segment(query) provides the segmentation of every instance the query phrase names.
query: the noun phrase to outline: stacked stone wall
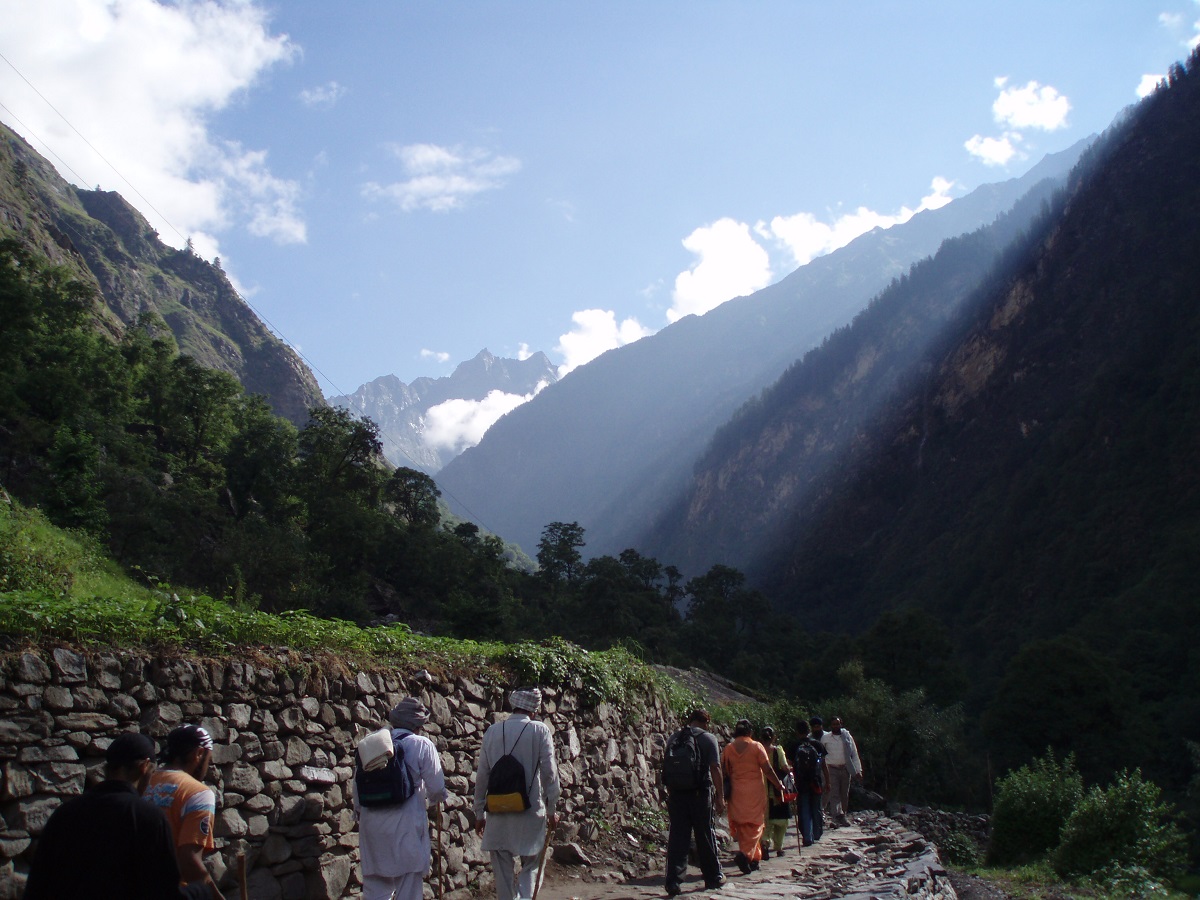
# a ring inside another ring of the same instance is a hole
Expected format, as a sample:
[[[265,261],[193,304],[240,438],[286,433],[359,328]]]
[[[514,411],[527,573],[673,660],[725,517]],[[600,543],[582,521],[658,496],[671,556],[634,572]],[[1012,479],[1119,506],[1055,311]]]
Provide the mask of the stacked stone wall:
[[[350,897],[359,894],[358,839],[350,794],[354,743],[386,720],[387,711],[405,695],[420,696],[433,713],[426,733],[438,747],[451,796],[442,813],[444,895],[464,898],[490,884],[490,874],[473,827],[474,767],[484,729],[502,718],[506,686],[486,674],[433,676],[424,671],[352,671],[330,663],[240,659],[214,661],[56,648],[13,654],[0,667],[0,900],[19,898],[37,839],[55,807],[103,778],[103,751],[119,733],[136,729],[159,739],[183,721],[202,724],[215,738],[213,764],[208,779],[218,794],[217,853],[209,862],[221,885],[232,889],[238,853],[246,855],[250,898],[261,900]],[[545,688],[544,719],[554,733],[563,797],[559,807],[567,837],[586,835],[599,825],[620,823],[655,801],[654,773],[663,734],[675,727],[674,717],[653,692],[624,709],[607,703],[585,706],[575,690]]]

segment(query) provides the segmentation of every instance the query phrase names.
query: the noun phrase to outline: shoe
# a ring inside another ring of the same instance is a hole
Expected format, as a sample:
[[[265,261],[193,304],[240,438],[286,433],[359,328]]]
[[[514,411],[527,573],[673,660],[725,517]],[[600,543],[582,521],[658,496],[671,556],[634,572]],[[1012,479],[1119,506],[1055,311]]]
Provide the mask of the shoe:
[[[751,870],[751,865],[746,855],[743,852],[739,851],[734,855],[734,862],[742,874],[745,875],[749,874]]]
[[[762,847],[762,860],[769,860],[770,856],[770,851],[768,847]]]
[[[705,882],[705,890],[714,890],[722,888],[727,884],[728,879],[722,875],[719,879]]]
[[[760,864],[758,860],[753,860],[755,861],[750,861],[749,865],[750,871],[758,871],[760,867]]]
[[[681,887],[678,885],[668,885],[666,888],[666,893],[667,897],[675,897],[681,893]]]

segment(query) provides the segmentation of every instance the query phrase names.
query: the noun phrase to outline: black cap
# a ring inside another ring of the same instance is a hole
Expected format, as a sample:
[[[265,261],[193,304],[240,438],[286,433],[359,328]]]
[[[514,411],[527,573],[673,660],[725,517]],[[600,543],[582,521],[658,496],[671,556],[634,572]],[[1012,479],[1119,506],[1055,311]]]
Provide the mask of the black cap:
[[[809,719],[809,724],[815,726],[823,726],[823,719],[819,716],[814,716]]]
[[[201,748],[209,750],[213,749],[213,740],[207,731],[200,726],[192,724],[186,724],[177,727],[168,734],[165,749],[162,755],[162,761],[167,762],[181,759],[196,749]]]
[[[114,739],[105,752],[105,760],[108,765],[115,768],[127,767],[146,759],[153,759],[155,752],[154,744],[151,739],[139,733],[129,732],[120,735]]]

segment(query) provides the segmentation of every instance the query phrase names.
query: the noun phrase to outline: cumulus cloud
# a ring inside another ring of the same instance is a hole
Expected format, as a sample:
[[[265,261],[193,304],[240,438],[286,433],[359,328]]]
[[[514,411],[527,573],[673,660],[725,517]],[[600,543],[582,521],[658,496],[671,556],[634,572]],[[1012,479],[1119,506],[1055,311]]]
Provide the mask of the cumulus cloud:
[[[444,364],[450,360],[450,354],[447,352],[440,352],[422,348],[419,354],[422,359],[432,359],[439,363]]]
[[[326,84],[303,90],[299,94],[300,102],[309,108],[322,109],[330,109],[346,94],[346,88],[333,79]]]
[[[0,111],[6,122],[64,168],[63,176],[86,187],[97,185],[118,190],[144,214],[165,240],[180,247],[190,235],[198,251],[216,248],[216,233],[237,225],[281,243],[303,242],[306,236],[296,183],[271,175],[265,154],[211,134],[208,119],[270,67],[290,61],[298,50],[285,36],[270,34],[265,11],[249,3],[220,3],[204,0],[172,5],[146,0],[43,0],[5,5],[6,55],[14,68],[0,67],[0,89],[9,112]]]
[[[1165,75],[1148,74],[1144,74],[1141,79],[1135,91],[1138,98],[1144,98],[1154,92],[1158,85],[1165,79]]]
[[[393,201],[404,211],[427,209],[438,213],[461,208],[474,195],[502,187],[508,178],[520,170],[521,162],[511,157],[493,155],[490,151],[479,148],[451,148],[423,143],[408,145],[392,145],[388,148],[400,162],[404,176],[401,180],[385,184],[370,182],[363,186],[363,195],[369,199]]]
[[[1051,86],[1044,86],[1032,80],[1022,87],[1008,87],[1004,78],[996,80],[997,87],[1001,87],[1001,92],[993,105],[993,113],[996,123],[1015,129],[1034,129],[1052,131],[1065,127],[1070,105],[1068,99]]]
[[[547,383],[542,381],[531,395],[519,395],[493,390],[481,401],[454,399],[430,408],[423,419],[424,428],[423,439],[431,449],[445,449],[458,453],[479,443],[487,429],[505,414],[533,398]]]
[[[557,368],[560,377],[607,351],[633,342],[652,333],[651,329],[646,328],[633,318],[627,318],[618,323],[612,310],[588,309],[572,313],[573,329],[560,337],[554,351],[562,356],[565,361]]]
[[[1014,145],[1014,140],[1020,141],[1020,134],[1006,134],[999,137],[984,137],[980,135],[975,135],[963,144],[968,152],[989,167],[1003,167],[1019,153]]]
[[[528,344],[524,342],[520,342],[518,346],[517,359],[521,361],[524,361],[530,358],[533,354]]]
[[[897,213],[887,214],[860,207],[829,222],[822,222],[813,213],[803,212],[788,216],[776,216],[767,224],[759,221],[754,230],[761,238],[774,240],[787,250],[789,257],[787,268],[792,269],[806,264],[815,258],[843,247],[859,236],[877,227],[885,228],[908,221],[913,215],[924,210],[940,208],[951,201],[950,192],[954,183],[938,176],[931,183],[930,193],[922,198],[916,209],[904,205]]]
[[[770,283],[771,270],[768,252],[752,237],[749,225],[727,217],[695,230],[683,240],[683,246],[699,258],[694,264],[676,277],[671,306],[667,313],[668,321],[673,322],[689,314],[702,314],[733,298],[754,292]]]
[[[1007,77],[998,77],[993,81],[1000,93],[992,106],[993,120],[1006,129],[998,136],[974,135],[964,143],[966,151],[988,166],[1002,167],[1012,160],[1027,158],[1027,143],[1021,131],[1054,131],[1067,126],[1067,117],[1071,108],[1069,99],[1052,86],[1044,85],[1032,80],[1022,86],[1009,86]]]

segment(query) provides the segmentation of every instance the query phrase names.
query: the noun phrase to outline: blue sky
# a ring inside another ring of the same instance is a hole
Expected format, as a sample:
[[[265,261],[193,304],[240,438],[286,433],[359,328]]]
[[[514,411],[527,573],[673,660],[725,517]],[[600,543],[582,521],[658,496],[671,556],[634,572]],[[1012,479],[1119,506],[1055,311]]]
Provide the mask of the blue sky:
[[[508,357],[543,349],[564,372],[606,350],[779,279],[813,256],[986,183],[1019,175],[1039,159],[1105,127],[1197,42],[1200,13],[1196,0],[945,2],[539,2],[156,2],[145,0],[0,0],[0,116],[76,183],[118,191],[142,210],[168,242],[219,258],[253,307],[318,370],[326,394],[347,393],[382,374],[442,376],[483,348]]]

